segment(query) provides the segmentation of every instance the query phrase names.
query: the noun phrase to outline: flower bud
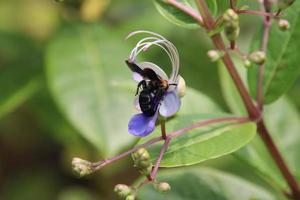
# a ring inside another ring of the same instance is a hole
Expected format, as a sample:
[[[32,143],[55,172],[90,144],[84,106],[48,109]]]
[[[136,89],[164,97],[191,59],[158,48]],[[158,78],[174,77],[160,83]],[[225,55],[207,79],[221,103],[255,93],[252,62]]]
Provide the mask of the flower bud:
[[[135,196],[133,195],[128,195],[125,200],[135,200]]]
[[[82,158],[75,158],[77,157],[73,158],[72,162],[72,166],[73,170],[76,174],[77,175],[80,177],[82,177],[90,174],[94,172],[94,170],[92,166],[92,163],[86,160],[80,159]]]
[[[134,162],[134,166],[139,169],[140,173],[144,175],[149,175],[151,172],[152,168],[152,164],[150,155],[146,149],[145,148],[141,148],[136,151],[137,152],[132,153],[132,158]]]
[[[252,65],[252,64],[249,59],[245,59],[247,60],[244,60],[244,66],[249,69]]]
[[[161,182],[159,183],[158,183],[155,185],[155,189],[161,192],[165,193],[170,191],[171,189],[171,185],[170,187],[169,183],[165,182]]]
[[[239,22],[239,17],[237,13],[232,9],[228,9],[224,14],[223,16],[224,22],[224,28],[225,34],[227,38],[229,41],[233,41],[237,39],[238,36],[240,31]]]
[[[292,5],[295,1],[296,0],[278,0],[278,8],[281,10],[283,10],[287,8]]]
[[[186,84],[184,79],[179,75],[178,80],[177,91],[180,98],[183,98],[181,97],[185,96],[186,92]]]
[[[278,25],[281,30],[284,31],[288,30],[290,28],[290,24],[289,21],[288,21],[284,19],[280,19],[278,22]]]
[[[266,59],[266,57],[265,52],[261,51],[257,51],[252,53],[251,53],[249,57],[249,60],[254,63],[259,65],[264,63]]]
[[[219,60],[224,54],[225,53],[215,50],[209,50],[207,53],[208,57],[210,58],[211,62],[215,62]]]
[[[132,190],[130,187],[124,184],[117,184],[114,189],[114,191],[118,196],[122,198],[126,198],[127,199],[126,197],[131,194]]]

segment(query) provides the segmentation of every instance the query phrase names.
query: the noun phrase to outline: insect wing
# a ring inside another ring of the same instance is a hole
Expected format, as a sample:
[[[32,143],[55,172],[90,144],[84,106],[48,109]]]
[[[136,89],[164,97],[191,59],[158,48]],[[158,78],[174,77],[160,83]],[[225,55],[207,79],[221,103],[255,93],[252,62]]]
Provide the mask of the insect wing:
[[[143,68],[144,77],[146,77],[150,80],[159,81],[161,81],[161,77],[158,75],[157,74],[155,71],[149,68],[145,68],[144,70]]]
[[[144,77],[145,74],[143,70],[136,64],[132,62],[130,62],[127,60],[125,61],[127,65],[130,69],[130,70],[139,74]]]

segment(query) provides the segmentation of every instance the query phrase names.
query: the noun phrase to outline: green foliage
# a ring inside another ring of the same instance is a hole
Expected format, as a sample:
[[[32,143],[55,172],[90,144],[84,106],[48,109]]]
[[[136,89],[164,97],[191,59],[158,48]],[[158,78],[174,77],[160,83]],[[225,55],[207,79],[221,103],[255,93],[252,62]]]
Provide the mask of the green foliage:
[[[94,176],[78,181],[71,174],[71,160],[75,155],[93,161],[113,156],[126,149],[137,140],[127,133],[127,125],[131,116],[136,113],[133,102],[136,85],[131,79],[131,73],[124,63],[135,40],[124,41],[125,36],[131,31],[143,29],[153,31],[163,35],[175,44],[179,51],[181,64],[180,74],[185,78],[188,88],[179,113],[166,122],[167,134],[200,121],[233,115],[226,113],[220,87],[229,110],[238,115],[247,116],[242,100],[224,66],[209,62],[206,53],[212,48],[206,33],[194,19],[162,0],[154,0],[154,6],[147,0],[111,0],[107,10],[103,7],[96,23],[80,23],[82,14],[81,2],[73,6],[46,0],[5,0],[0,2],[0,119],[0,161],[0,176],[1,180],[0,199],[37,199],[41,197],[45,199],[76,200],[117,199],[112,194],[113,186],[119,183],[132,181],[137,175],[128,159],[118,165],[110,166]],[[264,200],[287,199],[277,195],[288,188],[284,179],[257,133],[255,123],[231,123],[216,124],[193,130],[172,140],[167,152],[163,158],[161,167],[187,166],[223,156],[224,158],[204,163],[210,168],[189,167],[159,171],[157,181],[170,183],[171,191],[162,195],[149,184],[139,192],[139,199],[206,200]],[[289,20],[292,28],[285,32],[280,31],[274,19],[272,24],[268,51],[264,87],[265,103],[276,102],[265,107],[264,118],[275,142],[295,177],[300,180],[300,163],[298,158],[300,153],[300,114],[291,101],[297,101],[299,107],[299,82],[295,83],[293,90],[289,94],[292,100],[286,97],[278,98],[288,90],[300,73],[297,61],[300,34],[299,30],[300,4],[297,0],[294,5],[283,12],[283,18]],[[261,27],[261,18],[247,15],[240,15],[241,33],[237,42],[243,51],[249,44],[249,30],[252,26]],[[142,59],[154,62],[163,67],[171,65],[166,55],[162,55],[161,50],[153,48]],[[228,9],[229,1],[219,0],[205,0],[216,19]],[[248,82],[253,97],[255,98],[257,66],[252,68],[248,72]],[[257,1],[242,0],[236,5],[240,8],[249,5],[248,10],[258,10],[260,5]],[[148,148],[154,163],[163,142],[161,142]],[[239,72],[246,83],[247,71],[239,60],[234,60]],[[194,0],[176,0],[198,13],[198,9]],[[261,30],[253,41],[251,52],[259,50],[262,34]],[[262,183],[252,177],[253,184],[247,181],[253,174],[249,171],[250,167],[267,181]],[[139,143],[161,135],[158,125],[156,129],[149,137],[141,139]],[[229,170],[243,177],[238,177],[211,169],[211,166],[224,170]],[[159,15],[157,10],[169,21],[185,28],[198,30],[187,30],[174,26]],[[228,153],[239,159],[234,162],[227,157]],[[234,165],[242,161],[248,165]],[[87,10],[94,12],[93,6]],[[247,22],[252,19],[250,27]]]
[[[254,136],[256,131],[256,126],[252,123],[241,124],[229,123],[221,123],[216,125],[208,126],[204,128],[194,129],[186,134],[172,140],[169,147],[162,160],[161,166],[166,167],[182,166],[195,164],[200,162],[232,153],[248,143]],[[200,92],[192,91],[194,92],[188,90],[186,97],[183,98],[182,107],[178,115],[173,119],[167,122],[166,127],[168,133],[178,130],[192,124],[203,120],[227,116],[229,115],[220,113],[220,108],[212,103],[214,102]],[[153,159],[156,158],[160,150],[161,144],[150,146],[149,151]],[[150,137],[159,136],[161,133],[158,127]],[[139,143],[142,143],[149,139],[149,137],[140,140]],[[221,114],[203,114],[204,113],[219,113]]]
[[[172,5],[171,5],[167,3],[163,0],[153,0],[155,6],[161,15],[165,17],[166,19],[175,24],[186,28],[193,29],[199,28],[199,25],[197,21],[193,18]],[[192,9],[197,13],[199,14],[195,1],[191,0],[180,0],[178,2]],[[210,0],[206,1],[208,5],[210,10],[215,14],[217,13],[217,4],[216,0]]]
[[[277,144],[280,151],[284,156],[286,162],[292,171],[296,176],[300,177],[300,163],[298,157],[300,150],[300,142],[299,135],[294,133],[300,133],[300,118],[299,114],[296,110],[295,106],[289,102],[286,98],[282,98],[275,103],[270,105],[266,107],[265,114],[264,116],[266,121],[267,127],[271,132],[275,143]],[[270,155],[264,144],[263,144],[261,140],[258,136],[252,142],[243,149],[243,151],[238,152],[239,157],[248,163],[252,166],[256,168],[261,175],[272,185],[277,188],[286,188],[286,184],[285,181]]]
[[[125,43],[119,45],[113,42],[114,38],[107,27],[99,25],[73,25],[64,28],[50,44],[47,53],[47,74],[49,85],[55,100],[58,104],[61,110],[67,117],[75,128],[104,154],[114,154],[123,147],[135,139],[127,134],[127,123],[134,110],[133,106],[132,90],[129,89],[135,87],[134,82],[129,80],[131,75],[124,62],[129,50],[125,47]]]
[[[166,194],[161,194],[156,192],[151,185],[146,186],[145,188],[140,191],[139,195],[140,199],[147,200],[153,199],[160,200],[193,200],[197,199],[214,200],[275,200],[275,197],[268,192],[262,188],[242,179],[232,175],[219,171],[201,167],[194,167],[186,170],[178,169],[169,170],[160,174],[158,177],[159,179],[167,181],[171,186],[171,191]]]
[[[299,176],[299,163],[295,154],[295,152],[300,152],[298,135],[294,132],[300,132],[300,117],[294,105],[286,98],[281,98],[276,102],[266,107],[264,117],[266,121],[267,127],[270,131],[275,142],[279,147],[280,151],[285,157],[289,167],[294,170],[292,171]],[[273,186],[278,189],[287,187],[285,181],[270,155],[264,144],[262,143],[261,138],[257,135],[246,147],[235,153],[239,158],[251,166],[269,183]],[[223,65],[220,65],[220,76],[223,94],[230,109],[233,113],[240,114],[246,114],[246,112],[241,99],[238,95],[238,93]],[[243,78],[246,74],[246,70],[240,67],[239,72]],[[239,62],[234,62],[239,66],[242,64]]]
[[[168,149],[163,158],[161,165],[163,167],[174,167],[192,165],[211,159],[220,157],[231,153],[239,149],[248,143],[255,135],[256,131],[256,127],[254,123],[239,124],[229,123],[219,123],[221,124],[210,126],[205,126],[205,128],[194,129],[186,134],[172,140]],[[179,116],[168,123],[167,127],[168,133],[183,128],[192,123],[195,123],[209,118],[211,115],[200,114],[196,115],[185,115]],[[156,158],[159,153],[161,145],[154,145],[148,148],[152,157]],[[152,134],[158,136],[160,133],[159,129]],[[223,115],[216,115],[216,118]]]
[[[271,28],[270,33],[267,51],[267,58],[265,67],[264,80],[264,103],[268,104],[273,102],[285,93],[292,85],[300,73],[300,65],[298,61],[298,54],[296,53],[300,47],[299,37],[300,35],[300,3],[298,0],[295,4],[286,10],[285,11],[284,19],[287,19],[290,23],[291,29],[287,31],[282,31],[274,21]],[[253,98],[256,96],[257,80],[258,67],[254,67],[249,70],[248,77],[248,81]],[[259,32],[254,39],[253,43],[252,50],[256,50],[260,47],[262,35],[262,32]]]
[[[174,7],[164,2],[166,1],[163,0],[155,0],[153,1],[155,6],[161,15],[165,17],[166,19],[175,24],[183,27],[193,29],[197,29],[199,26],[196,20],[194,19],[190,16],[186,14]],[[180,2],[182,2],[186,5],[192,8],[196,11],[197,10],[196,7],[192,7],[192,6],[188,0],[184,0]]]
[[[1,66],[0,83],[0,117],[2,117],[15,109],[29,98],[36,92],[39,90],[40,86],[39,76],[41,76],[42,59],[39,52],[37,48],[29,38],[24,37],[14,34],[0,32],[0,48],[1,58],[0,62]]]

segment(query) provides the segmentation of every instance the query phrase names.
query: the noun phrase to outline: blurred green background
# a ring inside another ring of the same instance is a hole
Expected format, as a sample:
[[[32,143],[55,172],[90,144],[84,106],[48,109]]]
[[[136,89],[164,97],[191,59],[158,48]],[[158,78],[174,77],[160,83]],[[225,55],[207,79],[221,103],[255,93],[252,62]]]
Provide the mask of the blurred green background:
[[[68,29],[79,23],[81,27],[100,26],[101,34],[93,37],[103,41],[102,50],[105,55],[104,61],[109,63],[110,69],[116,73],[125,73],[130,81],[130,74],[123,62],[129,54],[130,48],[134,46],[134,41],[124,41],[125,36],[132,31],[141,29],[154,31],[166,37],[173,42],[179,51],[181,63],[181,74],[185,79],[188,86],[200,91],[210,97],[225,110],[228,110],[222,96],[218,75],[218,67],[210,62],[206,56],[206,52],[212,47],[203,30],[187,30],[174,25],[167,21],[158,13],[150,0],[89,0],[65,1],[65,3],[59,3],[52,0],[0,0],[0,138],[0,199],[7,200],[33,200],[37,199],[50,200],[80,200],[115,199],[113,192],[114,185],[118,183],[130,184],[138,177],[138,173],[133,168],[129,158],[118,162],[85,179],[77,179],[73,174],[71,168],[71,159],[76,156],[96,161],[104,157],[96,147],[84,135],[80,134],[80,127],[74,127],[74,119],[69,119],[60,108],[64,105],[56,101],[52,93],[59,93],[54,89],[50,91],[52,77],[46,73],[61,73],[57,71],[52,71],[47,68],[52,62],[50,57],[55,56],[68,57],[68,53],[63,51],[67,44],[72,45],[72,31],[76,34],[76,28]],[[213,166],[248,178],[263,185],[261,180],[248,168],[229,155],[217,160],[207,162],[203,165]],[[251,37],[259,25],[255,17],[251,18],[242,17],[242,33],[239,41],[243,50],[247,50]],[[162,66],[167,66],[169,62],[166,56],[161,56],[161,51],[155,49],[146,54],[144,58],[153,61],[159,61]],[[295,102],[300,110],[300,79],[289,92],[290,99]],[[127,143],[119,146],[112,151],[108,148],[108,155],[115,154],[133,145],[135,141],[131,137]],[[219,0],[220,12],[226,7],[226,1]],[[122,137],[130,137],[125,128]],[[114,131],[114,126],[109,134],[113,137]],[[123,140],[119,137],[114,137],[114,141]],[[60,41],[69,39],[69,43]],[[126,102],[133,101],[127,98]],[[117,112],[122,113],[122,109]]]

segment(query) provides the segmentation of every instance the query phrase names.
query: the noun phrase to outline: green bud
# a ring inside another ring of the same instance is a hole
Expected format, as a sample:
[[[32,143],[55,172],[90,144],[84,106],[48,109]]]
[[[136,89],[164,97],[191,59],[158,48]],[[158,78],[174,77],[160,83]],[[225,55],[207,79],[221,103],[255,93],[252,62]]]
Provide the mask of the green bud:
[[[141,148],[136,151],[137,152],[132,153],[132,158],[134,162],[134,166],[139,169],[140,173],[144,175],[149,175],[151,172],[152,168],[152,164],[150,155],[146,149],[145,148]]]
[[[278,8],[281,10],[283,10],[287,8],[292,5],[295,1],[296,0],[278,0]]]
[[[229,41],[233,41],[236,40],[239,35],[240,30],[239,23],[239,17],[237,13],[233,10],[232,9],[228,9],[224,14],[223,16],[224,22],[224,28],[225,34],[227,38]]]
[[[76,174],[77,175],[80,177],[82,177],[90,174],[94,172],[94,170],[92,166],[92,163],[88,161],[78,158],[73,158],[72,162],[72,166],[73,170]]]
[[[249,59],[245,59],[247,60],[244,60],[244,66],[249,69],[252,65],[251,61]]]
[[[219,60],[224,54],[224,52],[222,52],[215,50],[209,50],[207,53],[208,57],[210,58],[211,62],[215,62]]]
[[[232,9],[227,9],[223,16],[225,22],[228,23],[237,23],[237,25],[239,21],[239,17],[237,13]]]
[[[165,182],[159,182],[161,183],[157,183],[155,186],[155,189],[159,191],[160,192],[161,192],[165,193],[170,191],[171,189],[171,185],[170,187],[169,183]]]
[[[135,200],[135,196],[133,195],[128,195],[125,200]]]
[[[290,28],[290,24],[289,21],[283,19],[279,19],[281,20],[278,20],[278,25],[281,30],[284,31],[288,30]]]
[[[130,187],[124,184],[119,184],[115,186],[114,191],[118,196],[122,198],[126,198],[127,196],[131,194],[132,190]]]
[[[264,63],[266,59],[266,57],[265,52],[261,51],[257,51],[252,53],[251,53],[249,57],[249,60],[254,63],[259,65]]]

